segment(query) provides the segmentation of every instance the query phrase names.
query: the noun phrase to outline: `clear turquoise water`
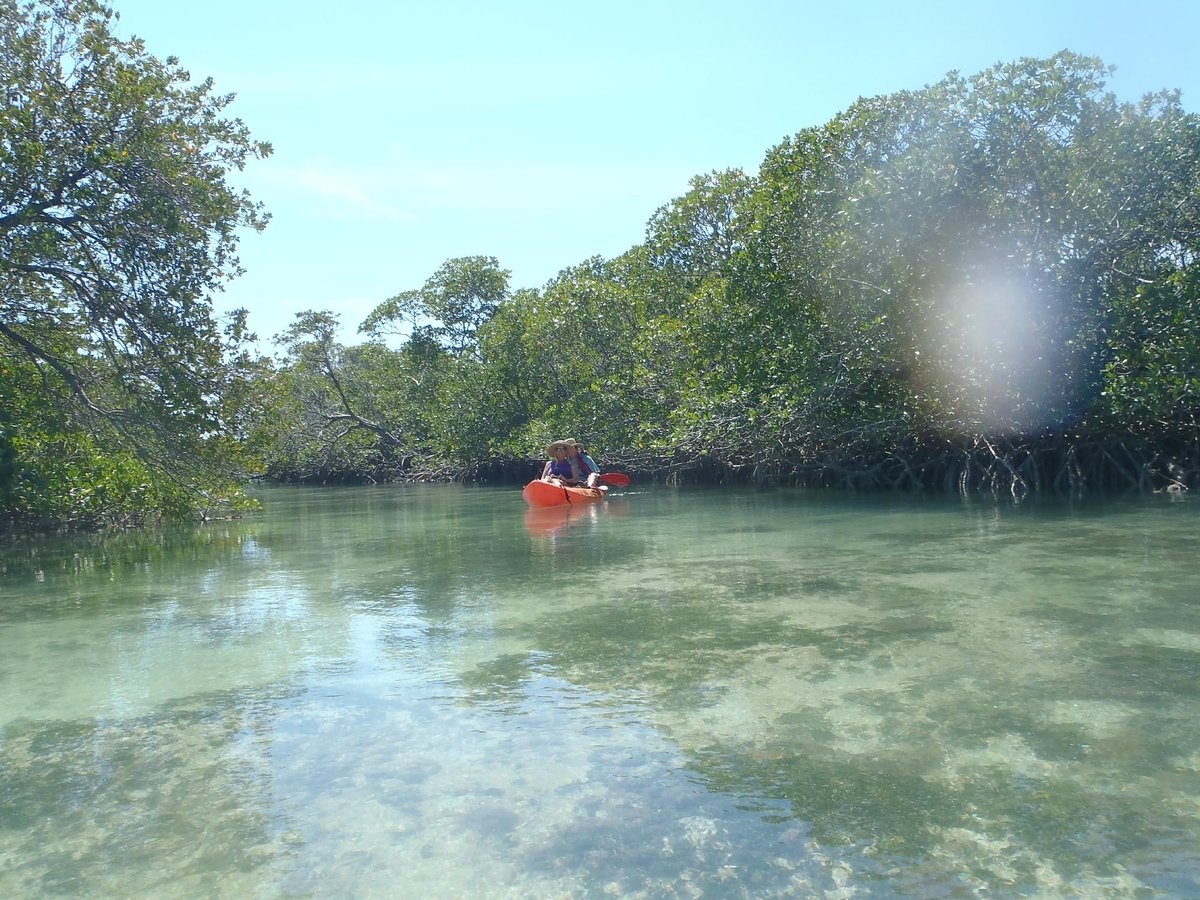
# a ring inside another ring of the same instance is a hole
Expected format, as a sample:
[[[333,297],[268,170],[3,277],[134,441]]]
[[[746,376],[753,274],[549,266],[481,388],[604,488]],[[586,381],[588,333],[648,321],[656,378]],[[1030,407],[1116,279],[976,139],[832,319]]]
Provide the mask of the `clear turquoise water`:
[[[1200,894],[1200,498],[1158,498],[1079,505],[856,497],[814,492],[630,488],[603,505],[528,513],[517,490],[423,486],[343,489],[263,489],[264,510],[243,521],[132,535],[20,542],[0,552],[0,896],[393,897],[766,897],[1184,896]]]

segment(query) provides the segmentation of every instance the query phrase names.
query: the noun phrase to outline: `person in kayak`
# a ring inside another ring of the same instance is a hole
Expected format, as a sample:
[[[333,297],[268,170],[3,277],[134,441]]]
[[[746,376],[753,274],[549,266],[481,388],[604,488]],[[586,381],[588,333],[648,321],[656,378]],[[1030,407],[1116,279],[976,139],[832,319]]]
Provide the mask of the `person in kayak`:
[[[541,476],[542,480],[551,481],[566,485],[577,485],[583,480],[577,455],[574,460],[570,456],[575,453],[575,445],[573,439],[555,441],[548,446],[547,451],[550,458],[545,465]]]
[[[574,442],[574,449],[579,462],[580,474],[585,475],[587,488],[597,488],[600,476],[600,470],[598,466],[589,454],[586,444],[582,442]],[[568,458],[571,452],[568,451]]]

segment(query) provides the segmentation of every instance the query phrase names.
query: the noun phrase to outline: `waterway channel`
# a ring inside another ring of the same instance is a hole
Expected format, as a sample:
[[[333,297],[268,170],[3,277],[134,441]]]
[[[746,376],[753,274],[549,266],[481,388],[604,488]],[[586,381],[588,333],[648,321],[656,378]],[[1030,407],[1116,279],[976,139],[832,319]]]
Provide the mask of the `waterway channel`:
[[[403,486],[259,489],[264,508],[239,521],[116,535],[20,540],[0,549],[0,895],[155,897],[901,897],[1197,895],[1200,883],[1200,498],[1159,496],[1086,502],[860,496],[799,490],[683,489],[633,485],[600,504],[530,512],[515,487]]]

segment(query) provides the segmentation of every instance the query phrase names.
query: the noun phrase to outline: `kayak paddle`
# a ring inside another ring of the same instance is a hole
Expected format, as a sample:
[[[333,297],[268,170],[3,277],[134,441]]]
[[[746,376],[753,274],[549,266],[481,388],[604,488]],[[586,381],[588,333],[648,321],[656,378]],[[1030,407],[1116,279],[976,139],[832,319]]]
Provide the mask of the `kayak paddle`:
[[[626,486],[630,484],[630,476],[620,473],[604,473],[600,475],[600,480],[606,484],[617,486]]]

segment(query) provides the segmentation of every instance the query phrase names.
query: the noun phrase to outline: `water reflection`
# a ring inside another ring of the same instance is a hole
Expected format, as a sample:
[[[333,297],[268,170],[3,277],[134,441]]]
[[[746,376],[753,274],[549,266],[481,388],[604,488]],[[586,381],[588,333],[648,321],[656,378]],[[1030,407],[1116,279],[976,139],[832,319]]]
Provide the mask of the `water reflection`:
[[[596,527],[602,518],[615,518],[629,515],[630,510],[629,499],[625,496],[607,499],[602,503],[585,503],[567,504],[551,507],[528,507],[524,513],[524,523],[527,533],[533,538],[552,538],[559,535],[568,528],[583,529]]]
[[[585,507],[581,504],[578,508],[574,505],[565,505],[554,507],[529,507],[524,514],[525,528],[532,537],[552,536],[573,523],[580,524],[585,518]],[[586,509],[598,510],[598,505],[588,504]]]

